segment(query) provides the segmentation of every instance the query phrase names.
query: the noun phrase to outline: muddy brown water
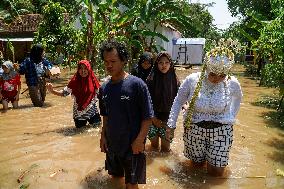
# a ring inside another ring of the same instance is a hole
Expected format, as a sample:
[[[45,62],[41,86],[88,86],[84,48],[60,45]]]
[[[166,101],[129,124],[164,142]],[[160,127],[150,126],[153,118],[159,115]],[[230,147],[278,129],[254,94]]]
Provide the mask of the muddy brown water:
[[[65,98],[47,94],[45,106],[40,108],[32,106],[30,100],[25,93],[20,96],[19,109],[15,110],[9,109],[8,113],[0,113],[0,189],[18,188],[25,186],[32,189],[66,189],[88,188],[95,189],[113,189],[124,188],[123,181],[111,179],[104,170],[104,163],[105,155],[100,152],[99,143],[100,129],[88,127],[79,130],[75,129],[72,117],[72,100],[70,96]],[[234,141],[226,174],[221,178],[208,177],[204,168],[192,169],[182,153],[183,149],[181,117],[180,115],[175,137],[171,147],[172,153],[164,154],[149,150],[149,141],[147,141],[147,185],[140,185],[140,188],[155,189],[194,188],[211,189],[243,188],[247,189],[276,188],[284,188],[284,178],[276,174],[277,169],[284,170],[284,131],[276,127],[271,126],[265,115],[273,110],[251,105],[260,95],[273,94],[274,90],[258,86],[256,81],[243,76],[243,70],[242,66],[235,66],[235,74],[240,80],[244,96],[234,129]],[[59,90],[67,83],[72,74],[66,70],[61,78],[54,81]],[[177,69],[178,76],[182,79],[191,72],[199,69]],[[22,172],[26,173],[20,179]],[[19,177],[20,183],[16,182]],[[26,88],[24,83],[22,89]]]

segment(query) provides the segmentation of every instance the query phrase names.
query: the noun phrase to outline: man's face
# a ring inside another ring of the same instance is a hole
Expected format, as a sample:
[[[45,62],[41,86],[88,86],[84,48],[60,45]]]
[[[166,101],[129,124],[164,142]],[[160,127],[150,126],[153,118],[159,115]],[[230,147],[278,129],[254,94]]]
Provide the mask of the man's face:
[[[125,61],[122,61],[119,57],[118,53],[116,49],[114,49],[110,51],[104,51],[103,55],[104,59],[104,64],[107,71],[111,76],[116,76],[120,74],[123,70],[125,63]]]

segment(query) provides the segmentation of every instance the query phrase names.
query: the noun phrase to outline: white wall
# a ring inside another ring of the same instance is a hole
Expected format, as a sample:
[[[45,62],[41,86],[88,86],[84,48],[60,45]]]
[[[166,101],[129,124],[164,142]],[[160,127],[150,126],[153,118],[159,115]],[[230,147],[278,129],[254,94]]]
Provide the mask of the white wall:
[[[161,33],[162,34],[168,38],[169,42],[167,42],[159,38],[156,39],[158,45],[162,46],[172,57],[173,55],[173,44],[172,39],[176,39],[181,37],[181,34],[180,33],[169,28],[164,26],[160,26],[157,28],[157,32]]]

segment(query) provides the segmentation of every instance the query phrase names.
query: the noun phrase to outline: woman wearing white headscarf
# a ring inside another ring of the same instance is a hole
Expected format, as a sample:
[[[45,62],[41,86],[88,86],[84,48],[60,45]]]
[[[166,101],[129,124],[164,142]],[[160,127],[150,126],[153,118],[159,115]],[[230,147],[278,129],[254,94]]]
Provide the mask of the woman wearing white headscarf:
[[[20,75],[16,72],[14,68],[13,63],[9,61],[5,61],[2,66],[2,68],[4,71],[1,77],[0,82],[0,101],[2,98],[3,110],[6,111],[7,111],[8,107],[8,103],[11,102],[13,106],[13,108],[17,108],[18,107],[19,95],[21,87]]]
[[[225,168],[228,164],[229,154],[233,140],[233,125],[240,106],[242,95],[240,84],[236,77],[229,75],[234,61],[234,54],[227,48],[222,46],[220,47],[216,47],[206,54],[204,62],[203,72],[193,73],[188,76],[181,85],[177,95],[172,106],[168,121],[167,135],[170,140],[173,136],[170,135],[172,129],[176,129],[176,123],[178,115],[183,105],[187,102],[189,102],[189,107],[184,113],[184,133],[183,137],[184,143],[184,155],[192,161],[193,165],[202,165],[207,163],[207,170],[210,175],[217,176],[223,175]]]

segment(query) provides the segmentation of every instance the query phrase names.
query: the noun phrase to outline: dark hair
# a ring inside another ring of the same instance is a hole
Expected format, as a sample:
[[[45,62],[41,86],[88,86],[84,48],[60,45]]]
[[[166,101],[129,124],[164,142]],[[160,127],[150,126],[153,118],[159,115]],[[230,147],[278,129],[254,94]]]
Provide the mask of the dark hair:
[[[111,52],[113,49],[116,49],[118,53],[118,55],[121,61],[127,61],[129,58],[129,53],[127,48],[125,44],[126,43],[116,41],[116,40],[111,39],[113,40],[105,41],[101,44],[100,51],[100,55],[102,60],[104,60],[104,56],[103,55],[105,51]]]
[[[41,44],[37,44],[35,45],[31,48],[30,57],[31,61],[35,62],[33,63],[38,63],[42,61],[42,55],[44,51],[44,49],[42,45]]]

